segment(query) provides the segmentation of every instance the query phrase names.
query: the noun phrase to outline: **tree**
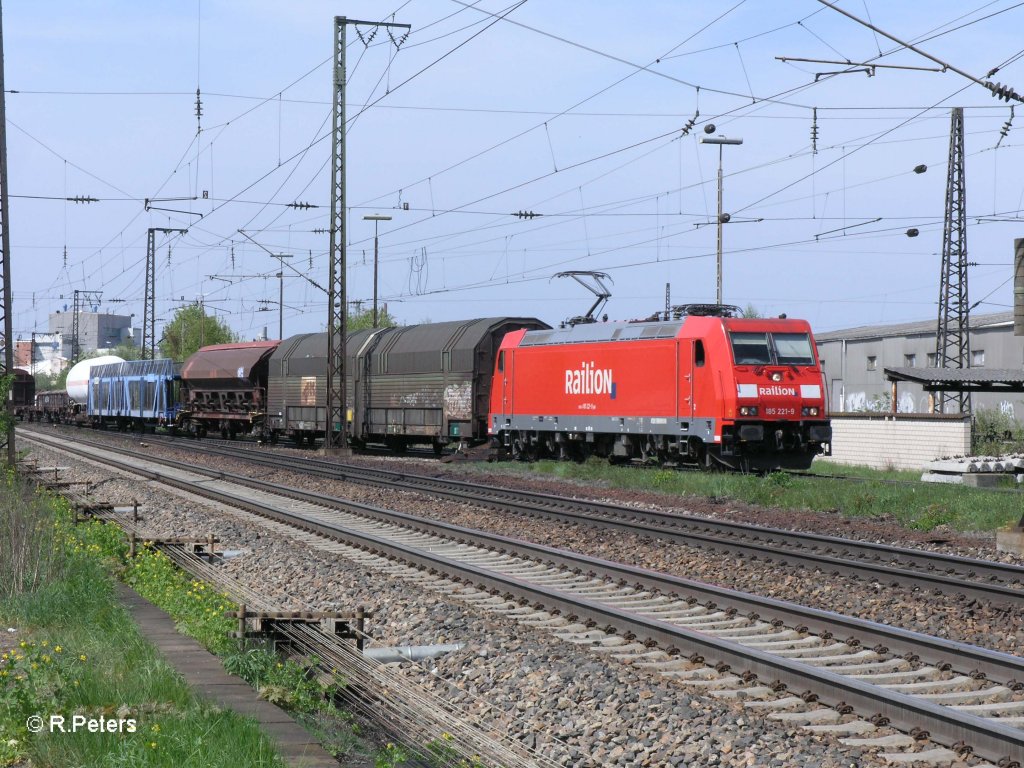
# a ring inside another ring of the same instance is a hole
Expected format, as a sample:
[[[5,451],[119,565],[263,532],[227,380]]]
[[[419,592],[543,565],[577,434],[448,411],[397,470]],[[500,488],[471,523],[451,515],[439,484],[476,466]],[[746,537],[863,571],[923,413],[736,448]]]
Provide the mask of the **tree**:
[[[136,360],[141,359],[142,352],[141,348],[130,342],[126,341],[119,344],[111,350],[110,354],[120,357],[125,360]]]
[[[365,310],[358,308],[348,314],[347,321],[347,332],[351,333],[372,328],[373,326],[373,315],[372,308]],[[394,327],[398,325],[397,320],[384,309],[379,309],[378,314],[378,327]]]
[[[763,316],[760,311],[752,303],[748,303],[744,309],[743,309],[741,317],[749,319],[753,319],[762,318]]]
[[[38,373],[34,374],[34,378],[37,392],[42,392],[65,389],[67,374],[71,366],[67,366],[60,373]]]
[[[172,320],[165,325],[163,335],[159,342],[159,346],[161,355],[180,362],[184,360],[203,346],[236,342],[237,337],[228,326],[214,316],[206,315],[203,307],[198,302],[177,310]]]

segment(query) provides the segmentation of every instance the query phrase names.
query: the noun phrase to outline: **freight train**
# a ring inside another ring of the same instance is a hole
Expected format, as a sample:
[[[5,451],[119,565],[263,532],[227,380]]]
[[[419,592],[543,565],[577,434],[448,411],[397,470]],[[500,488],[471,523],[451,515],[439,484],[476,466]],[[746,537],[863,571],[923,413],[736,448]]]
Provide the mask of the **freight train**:
[[[494,454],[527,461],[543,457],[582,460],[596,455],[614,462],[686,463],[746,471],[808,468],[816,454],[827,452],[832,437],[821,371],[809,324],[795,319],[745,319],[718,305],[692,305],[668,320],[589,323],[555,329],[534,318],[502,317],[364,330],[350,334],[347,341],[345,414],[352,446],[382,444],[397,452],[416,444],[432,446],[437,453],[449,444],[491,444]],[[310,445],[326,431],[327,334],[301,334],[285,340],[204,347],[179,367],[170,361],[130,361],[94,365],[89,372],[85,417],[94,426],[126,429],[159,426],[200,437],[214,430],[226,437],[249,435],[274,443],[283,438]]]

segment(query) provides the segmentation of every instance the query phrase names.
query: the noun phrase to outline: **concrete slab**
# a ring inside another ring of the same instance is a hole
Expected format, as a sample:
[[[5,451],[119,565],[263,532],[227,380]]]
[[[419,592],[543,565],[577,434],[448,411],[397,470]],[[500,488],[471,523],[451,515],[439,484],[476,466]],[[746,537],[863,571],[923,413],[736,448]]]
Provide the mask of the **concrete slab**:
[[[936,748],[914,753],[882,753],[881,757],[889,763],[896,765],[916,765],[939,766],[949,765],[958,759],[958,754],[946,748]]]
[[[963,484],[969,487],[984,488],[992,488],[997,487],[1001,484],[1002,478],[1000,474],[997,474],[991,470],[987,472],[980,472],[976,473],[968,472],[963,475]]]
[[[825,707],[802,712],[776,712],[768,715],[768,719],[797,724],[806,725],[830,723],[837,723],[843,716],[836,710]]]
[[[819,733],[825,733],[835,735],[858,735],[876,732],[877,727],[870,722],[858,719],[843,723],[810,724],[802,726],[802,730]]]
[[[916,743],[914,738],[906,734],[899,733],[880,737],[856,738],[844,738],[840,739],[840,743],[847,745],[865,748],[882,747],[907,747],[912,746]]]

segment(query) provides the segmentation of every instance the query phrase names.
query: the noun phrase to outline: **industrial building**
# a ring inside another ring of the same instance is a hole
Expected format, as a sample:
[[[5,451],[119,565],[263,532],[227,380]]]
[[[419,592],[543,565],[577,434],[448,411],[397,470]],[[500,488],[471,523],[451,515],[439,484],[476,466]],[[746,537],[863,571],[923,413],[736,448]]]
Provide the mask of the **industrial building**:
[[[137,344],[139,340],[139,329],[132,329],[133,315],[128,316],[91,312],[79,312],[79,353],[115,347],[124,342]],[[49,315],[49,332],[62,335],[62,357],[70,358],[72,351],[73,312],[68,312],[54,312]]]
[[[62,338],[60,333],[33,333],[29,339],[18,339],[15,344],[15,365],[35,374],[56,374],[63,370],[67,362],[62,355]]]
[[[832,413],[891,409],[891,385],[884,373],[885,368],[935,368],[937,318],[925,321],[886,325],[864,326],[815,334]],[[970,316],[970,368],[1024,371],[1024,338],[1013,335],[1013,311]],[[995,409],[1024,420],[1024,393],[984,392],[972,394],[972,409]],[[929,395],[921,386],[908,382],[900,382],[895,409],[901,413],[929,413]]]

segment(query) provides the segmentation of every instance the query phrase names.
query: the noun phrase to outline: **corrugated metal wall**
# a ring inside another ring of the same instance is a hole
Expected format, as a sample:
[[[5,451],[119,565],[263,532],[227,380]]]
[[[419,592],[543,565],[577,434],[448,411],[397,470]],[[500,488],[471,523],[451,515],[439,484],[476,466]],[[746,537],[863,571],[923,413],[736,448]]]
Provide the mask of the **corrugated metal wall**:
[[[506,333],[517,328],[545,328],[542,322],[529,318],[490,318],[365,331],[352,334],[347,341],[347,407],[353,415],[352,432],[355,438],[374,440],[400,436],[428,440],[485,436],[490,381],[495,351]],[[268,425],[275,430],[324,431],[326,411],[326,333],[296,336],[283,342],[270,360],[268,383]]]

